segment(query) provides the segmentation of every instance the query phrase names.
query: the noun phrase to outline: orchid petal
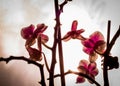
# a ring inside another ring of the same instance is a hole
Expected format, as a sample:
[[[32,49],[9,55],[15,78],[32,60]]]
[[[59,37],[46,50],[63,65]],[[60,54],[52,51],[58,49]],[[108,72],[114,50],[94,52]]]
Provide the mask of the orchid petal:
[[[35,44],[36,41],[34,37],[30,37],[32,38],[27,39],[25,45],[26,46],[33,46],[31,45]]]
[[[95,68],[92,72],[91,70],[91,75],[92,73],[95,77],[99,72],[97,68]]]
[[[48,36],[41,33],[39,33],[37,38],[39,38],[37,39],[41,38],[41,42],[45,43],[49,40]]]
[[[104,40],[104,37],[102,33],[98,31],[94,32],[94,33],[90,35],[90,39],[93,40],[94,44],[95,43],[100,40]]]
[[[36,31],[37,29],[39,33],[39,29],[42,34],[47,28],[47,26],[43,24],[38,24],[37,27]]]
[[[70,40],[71,38],[71,31],[70,31],[61,39],[66,42]]]
[[[41,33],[43,33],[46,29],[48,27],[43,24],[39,24],[38,23],[37,28],[34,32],[34,36],[37,37],[38,34]]]
[[[84,66],[82,67],[87,68],[89,63],[87,60],[81,60],[79,64],[79,66]]]
[[[27,40],[28,39],[33,35],[33,33],[35,26],[31,24],[30,26],[22,28],[21,32],[21,36],[25,39]]]
[[[93,62],[88,65],[89,72],[93,71],[96,67],[97,66],[95,62]]]
[[[83,47],[83,51],[87,54],[89,55],[93,54],[94,51],[93,48],[91,48]]]
[[[79,29],[81,30],[76,30],[76,33],[79,34],[83,33],[85,30],[83,29]]]
[[[94,47],[94,43],[91,41],[93,40],[87,39],[80,42],[84,45],[82,46],[84,46],[88,48],[93,48]]]
[[[85,78],[81,76],[78,76],[76,80],[76,83],[81,83],[85,82]]]
[[[41,34],[41,39],[43,40],[40,40],[44,43],[48,42],[49,39],[47,35]]]
[[[71,31],[76,31],[78,23],[77,20],[75,20],[72,22]]]
[[[34,48],[30,47],[26,47],[27,50],[30,56],[30,60],[31,59],[35,61],[41,61],[42,59],[41,52],[38,50]]]
[[[101,41],[96,42],[95,47],[94,47],[96,51],[100,54],[103,54],[105,51],[106,44],[103,40],[99,40]]]

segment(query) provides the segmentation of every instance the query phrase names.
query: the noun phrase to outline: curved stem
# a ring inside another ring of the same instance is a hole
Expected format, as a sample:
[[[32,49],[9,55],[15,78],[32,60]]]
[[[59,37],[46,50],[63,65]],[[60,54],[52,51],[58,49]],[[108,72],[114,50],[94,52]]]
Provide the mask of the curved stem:
[[[51,50],[53,49],[47,45],[43,42],[41,43],[47,48]]]
[[[47,60],[45,55],[42,51],[41,53],[43,54],[46,67],[48,72],[50,72],[50,71]]]
[[[14,56],[11,56],[7,58],[0,57],[0,61],[5,61],[7,64],[9,61],[16,60],[22,60],[28,62],[28,64],[33,64],[38,67],[39,67],[40,70],[41,80],[39,83],[43,86],[46,86],[45,80],[44,76],[43,65],[38,63],[34,61],[24,57],[25,56],[18,56],[20,57],[16,56],[18,57]]]
[[[68,71],[64,73],[64,75],[73,74],[81,76],[86,78],[93,82],[95,84],[97,85],[95,86],[101,86],[99,83],[87,75],[82,73],[70,70],[68,70]],[[54,78],[60,77],[62,75],[60,74],[56,74],[55,76],[54,74]],[[49,78],[48,77],[48,79],[49,79]]]

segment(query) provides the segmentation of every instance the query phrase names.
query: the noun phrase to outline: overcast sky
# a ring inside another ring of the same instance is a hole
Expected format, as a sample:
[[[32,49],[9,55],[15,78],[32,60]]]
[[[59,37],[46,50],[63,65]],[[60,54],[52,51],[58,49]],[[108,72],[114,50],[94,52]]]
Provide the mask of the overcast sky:
[[[29,26],[27,25],[33,24],[37,25],[39,23],[44,23],[48,26],[48,30],[44,33],[48,33],[51,36],[55,24],[54,17],[55,19],[54,12],[54,0],[0,0],[0,52],[0,56],[7,57],[11,55],[17,56],[21,56],[22,55],[28,57],[28,53],[26,51],[24,46],[25,40],[22,39],[20,35],[20,31],[22,27]],[[83,35],[89,35],[96,30],[97,30],[101,31],[104,35],[106,37],[107,24],[108,20],[111,20],[111,38],[117,30],[120,24],[120,0],[73,0],[73,1],[69,3],[65,6],[64,11],[61,15],[61,21],[63,30],[64,28],[62,35],[64,35],[69,29],[71,25],[71,23],[74,19],[78,20],[79,24],[78,28],[83,28],[87,31]],[[0,63],[0,86],[38,86],[40,85],[36,82],[40,80],[39,76],[39,72],[38,68],[32,65],[28,65],[27,63],[20,61],[13,61],[6,65],[4,62]],[[80,59],[78,56],[81,51],[82,54],[82,49],[79,49],[78,48],[79,44],[81,48],[82,48],[80,44],[78,41],[71,41],[68,43],[63,43],[64,48],[64,56],[65,65],[65,72],[69,69],[76,69]],[[109,71],[109,75],[110,81],[111,86],[119,86],[120,84],[119,80],[120,78],[120,69],[115,70]],[[111,52],[112,56],[119,56],[120,58],[120,45],[119,47],[120,42],[120,38],[119,37],[116,43]],[[67,75],[69,76],[66,76],[67,86],[80,86],[75,84],[75,80],[76,76],[71,75]],[[102,79],[102,75],[101,77],[102,71],[100,67],[100,72],[96,79],[101,84],[103,84]],[[49,52],[45,49],[44,49],[47,56],[49,56]],[[56,79],[56,86],[59,86],[58,79]],[[88,85],[88,81],[84,84],[79,85],[84,86]],[[73,52],[74,48],[77,51],[70,55],[70,52]],[[86,59],[88,57],[83,53],[82,57],[83,55]],[[63,0],[59,0],[60,4]],[[48,77],[48,73],[45,73],[47,77]],[[50,40],[52,41],[52,37],[49,38],[51,38]],[[50,45],[53,43],[49,43]],[[75,45],[72,43],[76,43]],[[49,62],[50,58],[48,58]],[[68,61],[69,58],[69,63]]]

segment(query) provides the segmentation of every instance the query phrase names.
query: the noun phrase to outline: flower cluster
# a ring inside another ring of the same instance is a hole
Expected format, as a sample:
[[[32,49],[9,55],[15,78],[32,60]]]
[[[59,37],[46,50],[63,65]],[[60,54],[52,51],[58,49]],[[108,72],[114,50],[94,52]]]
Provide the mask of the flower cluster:
[[[71,31],[67,32],[67,34],[62,38],[65,42],[68,41],[72,38],[72,39],[76,39],[80,40],[83,46],[83,51],[87,54],[89,55],[89,59],[88,61],[86,60],[81,60],[78,67],[79,72],[87,75],[93,79],[95,79],[95,77],[98,73],[98,71],[97,67],[96,62],[95,62],[98,56],[98,54],[100,55],[104,53],[105,51],[106,44],[104,40],[104,37],[101,32],[97,31],[93,33],[89,36],[89,38],[84,37],[80,34],[84,32],[84,29],[77,30],[77,26],[78,24],[77,20],[74,20],[71,27]],[[77,83],[81,83],[85,81],[85,80],[82,76],[78,76],[76,80],[77,80]],[[88,80],[91,84],[92,82]]]
[[[106,44],[104,40],[104,37],[101,32],[97,31],[96,31],[89,36],[88,38],[81,35],[84,31],[84,29],[81,29],[77,30],[78,23],[77,20],[74,20],[72,23],[71,27],[71,31],[68,31],[62,39],[62,40],[66,42],[70,40],[71,39],[76,39],[80,40],[82,45],[83,45],[83,50],[87,55],[88,53],[89,57],[88,61],[86,60],[81,60],[78,66],[78,70],[79,72],[87,75],[93,79],[95,79],[95,77],[98,73],[97,65],[96,62],[95,62],[98,56],[98,54],[100,55],[104,53],[105,51]],[[44,24],[38,24],[36,30],[35,27],[32,23],[30,26],[22,28],[21,32],[21,36],[26,40],[25,46],[29,54],[30,58],[31,59],[35,61],[41,61],[42,59],[42,44],[44,44],[45,46],[45,44],[49,39],[47,35],[43,34],[43,33],[47,28],[48,27]],[[80,83],[85,82],[85,78],[82,76],[78,76],[76,80],[76,83]],[[37,43],[38,49],[32,47],[33,43],[34,45],[37,40]],[[87,80],[91,83],[93,83],[89,80]],[[116,68],[119,66],[115,66]],[[110,67],[112,67],[111,65]]]
[[[25,46],[29,54],[30,58],[31,59],[37,61],[41,61],[42,59],[42,48],[41,44],[44,43],[46,43],[48,40],[49,39],[47,35],[43,34],[43,33],[47,28],[47,26],[43,24],[38,24],[36,30],[35,27],[32,23],[30,26],[22,28],[21,33],[22,38],[26,40]],[[35,44],[35,43],[37,39],[38,49],[30,47],[34,44]]]

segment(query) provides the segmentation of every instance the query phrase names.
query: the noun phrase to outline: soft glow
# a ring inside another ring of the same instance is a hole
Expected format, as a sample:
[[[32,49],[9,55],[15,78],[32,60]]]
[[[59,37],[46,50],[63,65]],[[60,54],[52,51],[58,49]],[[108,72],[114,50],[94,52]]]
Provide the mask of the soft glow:
[[[51,46],[52,46],[53,42],[53,33],[55,24],[54,5],[53,1],[45,0],[15,0],[0,0],[0,34],[1,42],[0,46],[4,48],[0,50],[2,51],[4,56],[2,57],[7,57],[11,55],[17,56],[21,56],[22,55],[26,57],[29,57],[28,53],[25,48],[24,44],[25,42],[20,35],[20,31],[22,27],[27,26],[31,24],[45,23],[48,27],[47,31],[44,32],[51,38],[47,44]],[[115,1],[111,0],[108,2],[108,0],[103,1],[107,4],[105,9],[104,7],[102,11],[99,11],[99,9],[104,6],[98,3],[104,0],[74,0],[68,4],[64,6],[64,11],[61,15],[61,20],[62,38],[69,30],[70,32],[71,25],[73,20],[78,20],[78,29],[82,29],[81,28],[85,29],[85,33],[81,34],[87,37],[93,32],[97,30],[101,31],[104,35],[106,38],[106,30],[107,22],[109,19],[112,21],[112,25],[111,38],[118,27],[120,20],[119,18],[120,12],[118,11],[120,6],[119,4],[119,0]],[[0,84],[3,83],[7,84],[6,86],[10,85],[11,86],[15,85],[17,86],[18,84],[22,86],[38,86],[40,85],[36,82],[40,80],[39,71],[35,66],[29,65],[24,62],[19,61],[15,62],[14,61],[9,64],[5,65],[5,66],[0,63],[0,67],[2,71],[0,71],[0,76],[2,76],[5,78],[0,79]],[[63,47],[64,63],[65,71],[69,70],[69,69],[77,71],[77,67],[81,59],[88,59],[88,55],[83,52],[82,50],[82,46],[79,40],[73,40],[73,39],[68,42],[61,42],[63,43]],[[76,75],[71,75],[71,74],[66,76],[66,86],[94,86],[92,85],[91,85],[87,82],[83,84],[75,84],[76,79]],[[120,77],[119,70],[115,71],[110,71],[110,80],[111,80],[110,84],[117,86],[119,86],[119,80],[118,78]],[[101,58],[98,58],[97,63],[98,68],[100,72],[96,79],[101,84],[103,84],[102,79],[101,62]],[[120,40],[115,44],[114,48],[111,53],[116,56],[119,55],[120,57],[119,50],[119,44]],[[43,50],[46,55],[48,62],[49,65],[50,63],[51,57],[51,53],[48,49],[44,48],[43,49]],[[90,12],[94,15],[99,15],[102,17],[95,19],[96,17],[92,19],[90,16]],[[59,70],[59,64],[58,62],[55,68],[55,72],[57,75],[60,71]],[[60,82],[58,77],[55,82],[56,86],[60,86]],[[46,78],[50,77],[49,76],[45,68],[45,72]],[[17,81],[13,81],[16,79],[17,77]],[[58,57],[57,55],[57,60],[59,60]],[[113,79],[113,75],[114,77],[116,79]],[[103,10],[104,10],[105,13],[103,13]],[[48,80],[47,79],[47,84],[48,84]],[[61,2],[64,0],[60,0]],[[79,2],[79,3],[75,3],[75,2]],[[79,5],[81,2],[80,6]]]

